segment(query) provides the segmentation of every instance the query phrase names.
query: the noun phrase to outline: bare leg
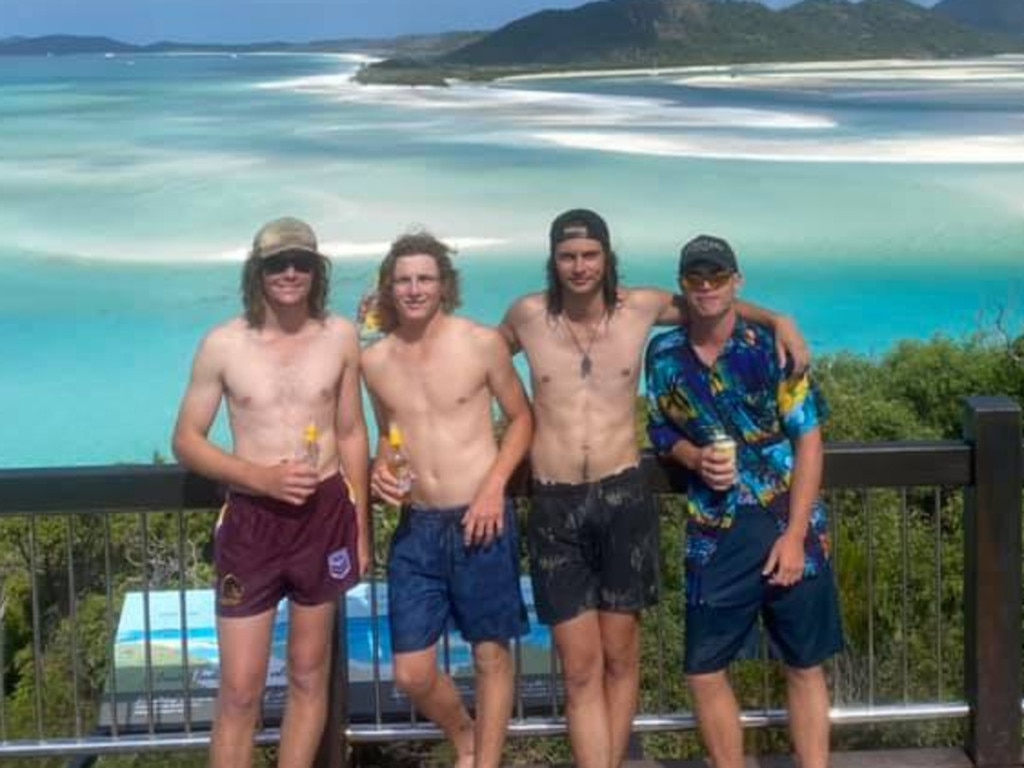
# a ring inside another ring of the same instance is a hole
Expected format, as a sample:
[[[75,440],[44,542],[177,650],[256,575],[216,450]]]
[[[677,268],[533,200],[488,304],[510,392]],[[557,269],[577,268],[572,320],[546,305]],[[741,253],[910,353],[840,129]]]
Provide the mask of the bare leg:
[[[553,633],[562,664],[567,698],[566,711],[570,741],[577,768],[608,768],[611,764],[611,742],[609,714],[605,697],[604,660],[601,638],[601,628],[596,611],[587,611],[572,619],[554,626]]]
[[[220,664],[220,685],[217,696],[209,759],[210,768],[249,768],[252,762],[254,733],[261,706],[266,677],[275,609],[254,616],[241,618],[217,617],[217,624]]]
[[[457,765],[461,768],[472,768],[474,749],[474,725],[450,677],[437,669],[436,645],[421,651],[394,654],[394,672],[396,685],[411,698],[417,710],[441,728],[455,747],[458,757]]]
[[[632,729],[633,718],[637,708],[639,687],[640,623],[638,614],[600,612],[599,619],[605,664],[604,669],[604,692],[609,720],[611,742],[610,746],[611,766],[618,768],[624,759]]]
[[[803,669],[786,667],[788,709],[791,735],[800,768],[827,768],[829,757],[829,699],[823,668],[819,666]]]
[[[481,642],[473,647],[476,682],[475,768],[499,768],[509,719],[512,711],[514,687],[512,660],[508,645],[496,642]]]
[[[335,610],[335,602],[314,606],[303,606],[290,603],[288,651],[288,692],[284,719],[282,724],[278,763],[280,768],[307,768],[312,764],[323,733],[327,708],[330,651]]]
[[[711,758],[714,768],[744,768],[742,728],[739,719],[739,708],[724,670],[715,673],[690,675],[687,679],[694,701],[703,740]]]

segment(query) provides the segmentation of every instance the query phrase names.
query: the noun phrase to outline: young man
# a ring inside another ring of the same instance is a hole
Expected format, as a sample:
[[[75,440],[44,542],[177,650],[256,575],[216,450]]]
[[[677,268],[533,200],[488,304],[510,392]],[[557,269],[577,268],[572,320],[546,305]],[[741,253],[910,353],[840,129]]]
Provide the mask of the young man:
[[[649,433],[656,448],[691,470],[688,492],[687,549],[686,673],[705,742],[715,768],[741,768],[744,763],[738,706],[726,676],[726,667],[739,654],[760,613],[771,639],[785,664],[791,734],[801,768],[827,768],[829,751],[829,700],[822,663],[843,647],[838,601],[828,558],[826,513],[818,497],[823,459],[818,394],[805,375],[792,375],[777,362],[771,330],[738,317],[734,306],[741,278],[733,251],[723,239],[702,235],[684,245],[678,269],[689,312],[689,324],[655,336],[647,352],[646,373],[650,415]]]
[[[519,580],[519,550],[513,508],[505,496],[505,484],[527,452],[533,432],[528,402],[503,337],[496,331],[451,314],[458,305],[458,283],[448,247],[425,232],[396,239],[380,269],[378,308],[385,337],[364,352],[363,374],[375,406],[381,438],[371,478],[372,491],[391,503],[405,505],[392,543],[388,566],[389,613],[396,684],[408,694],[420,712],[438,724],[455,745],[460,768],[490,768],[499,766],[513,699],[513,669],[508,640],[528,631]],[[437,643],[451,617],[468,643],[472,643],[476,677],[476,720],[470,718],[450,678],[437,669]],[[413,478],[409,495],[388,467],[388,432],[399,429]],[[492,398],[496,399],[509,420],[499,447],[492,422]]]
[[[318,252],[316,236],[308,225],[290,217],[269,222],[257,233],[242,274],[244,316],[215,328],[200,344],[172,440],[177,458],[191,469],[225,483],[230,490],[215,533],[216,603],[221,672],[209,762],[216,768],[249,766],[266,676],[275,612],[280,598],[289,596],[288,693],[281,733],[279,766],[305,768],[314,758],[325,722],[330,651],[337,599],[370,564],[367,518],[368,442],[359,386],[359,343],[354,325],[326,312],[330,261]],[[227,402],[234,448],[229,454],[210,442],[207,435],[222,399]]]
[[[640,475],[636,419],[637,388],[642,354],[651,326],[682,322],[684,310],[672,294],[655,289],[626,289],[617,282],[617,261],[604,220],[591,210],[577,209],[560,214],[551,225],[547,292],[522,297],[509,310],[502,324],[512,348],[524,350],[530,366],[536,428],[530,454],[534,482],[533,503],[527,533],[536,608],[542,622],[552,625],[566,683],[568,728],[576,765],[582,768],[614,768],[624,759],[638,698],[640,642],[639,613],[657,600],[658,566],[657,511]],[[801,340],[788,322],[777,321],[802,359],[807,355]],[[779,319],[746,307],[763,319]]]

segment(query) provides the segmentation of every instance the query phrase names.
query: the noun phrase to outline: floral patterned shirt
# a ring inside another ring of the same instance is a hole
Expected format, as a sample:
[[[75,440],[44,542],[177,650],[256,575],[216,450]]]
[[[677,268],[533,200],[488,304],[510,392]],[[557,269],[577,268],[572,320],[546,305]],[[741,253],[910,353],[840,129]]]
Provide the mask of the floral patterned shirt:
[[[737,318],[734,330],[712,367],[703,364],[690,343],[687,329],[681,326],[654,336],[647,349],[645,367],[650,437],[657,452],[666,455],[681,438],[702,447],[723,433],[736,441],[738,482],[729,491],[714,491],[695,473],[690,473],[687,495],[687,567],[698,570],[710,561],[722,532],[732,526],[738,505],[755,505],[774,512],[781,532],[785,530],[789,513],[789,493],[794,463],[794,441],[818,427],[827,413],[824,402],[806,374],[792,378],[778,363],[773,334],[769,329]],[[814,502],[806,543],[805,577],[817,574],[828,559],[827,517],[820,499]]]

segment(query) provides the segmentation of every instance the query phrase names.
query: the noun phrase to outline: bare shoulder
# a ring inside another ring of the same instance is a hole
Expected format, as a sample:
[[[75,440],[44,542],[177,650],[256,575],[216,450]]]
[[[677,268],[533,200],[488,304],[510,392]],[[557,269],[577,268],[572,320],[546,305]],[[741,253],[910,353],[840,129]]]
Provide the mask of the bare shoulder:
[[[339,315],[330,314],[324,319],[324,328],[330,335],[335,336],[340,340],[346,342],[358,341],[358,331],[354,323],[347,319]]]
[[[361,353],[361,367],[366,374],[377,370],[383,365],[389,356],[389,352],[393,344],[393,339],[389,336],[384,336],[374,341],[363,349]]]
[[[207,357],[216,357],[230,352],[244,342],[251,329],[243,318],[234,318],[211,329],[202,340],[197,355]]]
[[[461,336],[469,339],[475,348],[481,351],[495,351],[508,352],[508,346],[505,338],[499,330],[464,317],[452,317],[449,321],[453,323],[453,329]]]
[[[542,293],[532,293],[524,296],[515,301],[507,311],[504,322],[516,329],[520,328],[530,323],[538,317],[546,314],[547,310],[546,296]]]

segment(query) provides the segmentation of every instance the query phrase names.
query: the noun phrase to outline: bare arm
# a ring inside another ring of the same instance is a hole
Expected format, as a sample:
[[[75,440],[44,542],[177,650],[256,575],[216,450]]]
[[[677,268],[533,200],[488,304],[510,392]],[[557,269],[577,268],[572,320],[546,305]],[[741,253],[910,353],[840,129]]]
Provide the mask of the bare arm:
[[[194,361],[190,382],[180,408],[172,443],[175,456],[190,469],[225,484],[252,493],[266,495],[294,504],[301,504],[315,490],[318,478],[315,471],[303,462],[286,462],[273,467],[262,466],[228,453],[209,441],[208,433],[225,392],[223,378],[224,358],[229,352],[213,333],[203,341]]]
[[[502,320],[498,325],[496,329],[506,341],[510,354],[513,356],[521,351],[521,346],[515,331],[515,325],[513,319],[513,315],[517,306],[515,305],[509,308]]]
[[[344,346],[345,362],[339,387],[335,428],[341,468],[351,488],[357,516],[360,573],[365,576],[371,565],[370,559],[368,507],[369,464],[368,435],[362,406],[359,369],[359,344],[354,331],[345,333]]]
[[[466,543],[487,543],[504,531],[504,498],[506,484],[528,452],[533,434],[533,421],[531,409],[521,382],[512,364],[511,356],[497,338],[487,344],[488,367],[487,376],[489,388],[499,404],[508,421],[497,456],[472,502],[464,520],[464,534]]]
[[[388,439],[388,435],[391,422],[390,416],[384,406],[374,394],[367,380],[367,385],[374,414],[378,435],[377,443],[370,475],[370,489],[374,497],[380,499],[393,506],[401,507],[408,488],[403,488],[398,479],[391,471],[387,458],[391,449]]]
[[[799,375],[806,371],[811,361],[811,353],[806,341],[791,317],[776,313],[745,301],[737,301],[736,306],[737,313],[747,321],[770,327],[775,331],[776,351],[780,368],[785,369],[787,357],[793,358],[793,373]]]
[[[789,502],[789,519],[786,531],[777,541],[770,554],[764,570],[766,575],[771,574],[771,583],[786,586],[796,583],[802,578],[805,565],[804,542],[808,531],[813,505],[819,493],[823,471],[823,445],[820,428],[816,428],[796,438],[794,466]]]
[[[811,353],[805,339],[798,329],[794,320],[788,316],[776,313],[749,302],[738,300],[735,306],[738,315],[745,320],[772,328],[776,337],[776,351],[781,368],[786,368],[787,355],[793,359],[793,373],[798,375],[806,372],[811,360]],[[651,290],[657,297],[658,310],[655,325],[688,325],[689,319],[685,300],[682,295]]]

